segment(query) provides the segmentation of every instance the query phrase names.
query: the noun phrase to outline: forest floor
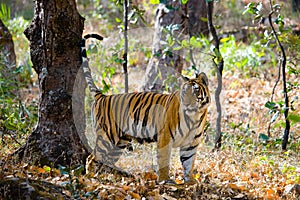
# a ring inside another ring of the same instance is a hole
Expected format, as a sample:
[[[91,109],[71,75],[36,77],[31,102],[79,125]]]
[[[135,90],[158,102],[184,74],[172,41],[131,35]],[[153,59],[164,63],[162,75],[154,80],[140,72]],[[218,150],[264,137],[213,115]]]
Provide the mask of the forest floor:
[[[279,124],[271,129],[271,136],[267,137],[267,129],[271,116],[267,114],[269,110],[264,106],[269,97],[275,81],[258,78],[242,78],[229,72],[224,74],[223,81],[224,86],[222,96],[223,116],[222,120],[223,142],[221,149],[213,152],[214,140],[214,124],[216,113],[213,102],[210,109],[210,125],[198,150],[197,159],[195,163],[195,175],[196,185],[184,185],[182,179],[182,170],[178,155],[178,151],[174,150],[171,167],[171,174],[177,185],[156,184],[157,177],[155,173],[156,163],[155,159],[156,155],[154,145],[134,145],[134,151],[125,153],[118,162],[118,166],[133,174],[133,178],[123,177],[117,174],[103,173],[84,175],[80,173],[82,168],[68,168],[52,169],[47,166],[30,166],[25,163],[17,165],[5,161],[10,161],[9,153],[13,152],[18,146],[8,135],[3,135],[0,151],[1,159],[0,179],[11,179],[17,177],[49,182],[62,187],[63,192],[73,199],[271,199],[300,199],[300,124],[292,126],[288,151],[281,151],[281,134],[283,129]],[[299,115],[300,106],[299,101],[295,101],[294,109]],[[278,88],[274,95],[275,99],[281,97],[282,92]],[[135,72],[130,73],[136,75],[134,80],[138,81],[141,71]],[[216,84],[216,80],[211,78],[211,91]],[[299,90],[289,96],[296,96]],[[295,77],[288,77],[296,81]]]

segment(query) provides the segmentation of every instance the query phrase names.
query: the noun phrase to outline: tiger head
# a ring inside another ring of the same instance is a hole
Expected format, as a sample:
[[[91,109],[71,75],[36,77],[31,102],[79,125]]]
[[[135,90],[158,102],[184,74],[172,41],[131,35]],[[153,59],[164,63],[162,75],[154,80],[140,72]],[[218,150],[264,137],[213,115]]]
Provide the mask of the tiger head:
[[[185,80],[181,87],[180,94],[180,100],[182,104],[185,108],[186,110],[191,111],[198,112],[203,110],[207,108],[210,103],[211,99],[210,98],[210,94],[208,88],[208,79],[205,73],[201,72],[200,74],[196,75],[196,78],[191,79],[184,77]]]

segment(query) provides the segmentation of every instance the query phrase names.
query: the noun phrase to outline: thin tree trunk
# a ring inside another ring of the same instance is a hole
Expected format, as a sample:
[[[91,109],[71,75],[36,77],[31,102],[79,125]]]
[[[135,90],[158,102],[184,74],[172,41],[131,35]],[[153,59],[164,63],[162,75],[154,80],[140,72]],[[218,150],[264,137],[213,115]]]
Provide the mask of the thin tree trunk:
[[[224,65],[224,61],[220,52],[219,47],[219,39],[216,32],[212,19],[213,1],[209,1],[211,2],[206,2],[208,13],[207,12],[208,26],[210,31],[213,37],[215,45],[214,49],[215,55],[217,59],[212,59],[217,69],[217,77],[218,83],[217,87],[215,91],[215,97],[217,112],[218,113],[216,121],[216,130],[215,145],[215,149],[219,149],[221,147],[222,139],[221,124],[222,110],[220,100],[220,96],[222,89],[222,74]]]
[[[270,0],[269,2],[270,6],[270,10],[271,10],[268,17],[269,23],[273,32],[275,39],[277,43],[280,48],[282,54],[281,58],[282,62],[281,64],[282,76],[283,87],[284,101],[284,105],[285,109],[284,110],[285,126],[282,144],[282,148],[283,150],[287,150],[287,146],[289,138],[290,128],[290,120],[288,119],[289,107],[289,99],[287,90],[286,71],[286,63],[287,59],[286,57],[285,50],[278,37],[278,35],[273,25],[272,18],[272,16],[274,13],[272,1]]]
[[[8,29],[3,23],[1,19],[0,20],[0,46],[1,58],[4,60],[2,60],[7,67],[7,68],[12,69],[14,69],[16,66],[16,57],[14,49],[14,45],[11,34],[10,33]]]
[[[12,36],[8,29],[4,24],[0,18],[0,61],[1,77],[7,80],[7,85],[10,93],[19,98],[20,96],[18,84],[18,75],[14,73],[13,73],[16,68],[16,56],[14,48],[14,44],[12,38]]]
[[[128,0],[124,0],[123,4],[124,14],[124,52],[123,56],[124,64],[123,62],[124,79],[125,79],[124,81],[125,93],[128,93],[128,72],[127,68],[128,64],[128,30],[128,16],[129,2]]]
[[[78,87],[74,90],[74,83],[77,75],[80,71],[81,60],[79,43],[84,25],[84,20],[79,14],[77,10],[75,0],[66,1],[64,0],[36,0],[34,6],[34,18],[30,26],[26,29],[25,34],[30,42],[30,50],[33,67],[38,74],[40,95],[39,98],[39,108],[38,112],[39,116],[38,123],[36,128],[29,137],[25,145],[18,150],[15,154],[19,159],[23,159],[28,162],[34,164],[57,166],[58,164],[66,166],[73,164],[83,163],[87,155],[81,142],[73,119],[72,110],[77,110],[78,116],[83,116],[82,121],[84,121],[84,87]],[[79,95],[76,99],[71,99],[74,94]],[[76,100],[76,103],[72,102]]]

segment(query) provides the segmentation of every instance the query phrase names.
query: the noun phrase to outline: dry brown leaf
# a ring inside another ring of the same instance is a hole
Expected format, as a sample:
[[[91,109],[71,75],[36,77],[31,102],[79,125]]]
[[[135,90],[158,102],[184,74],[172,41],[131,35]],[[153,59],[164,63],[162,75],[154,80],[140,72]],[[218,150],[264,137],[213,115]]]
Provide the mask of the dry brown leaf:
[[[52,177],[56,177],[56,176],[60,175],[60,170],[55,168],[52,168],[50,173]]]
[[[236,190],[240,188],[236,185],[238,184],[232,183],[228,184],[228,186],[232,189]]]
[[[275,200],[279,198],[279,197],[273,189],[267,189],[266,191],[266,195],[264,197],[265,199],[270,200]]]
[[[134,192],[130,191],[128,193],[135,199],[141,199],[140,195]]]
[[[36,169],[37,173],[46,173],[46,170],[43,168],[38,168]]]
[[[183,184],[184,182],[184,180],[180,179],[175,179],[175,183],[178,184]]]
[[[125,185],[123,185],[122,188],[125,192],[126,191],[130,189],[130,187]]]
[[[158,177],[157,176],[154,172],[145,172],[144,175],[144,179],[147,180],[157,180]]]
[[[251,172],[251,177],[254,178],[258,178],[258,176],[259,176],[257,172]]]

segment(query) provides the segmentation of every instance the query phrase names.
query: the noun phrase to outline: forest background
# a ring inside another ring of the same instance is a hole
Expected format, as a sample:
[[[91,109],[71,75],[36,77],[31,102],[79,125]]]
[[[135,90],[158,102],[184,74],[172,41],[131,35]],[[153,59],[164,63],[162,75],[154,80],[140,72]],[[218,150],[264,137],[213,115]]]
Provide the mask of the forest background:
[[[251,1],[216,1],[214,5],[213,18],[220,40],[220,52],[224,58],[223,89],[221,94],[222,116],[222,145],[219,151],[212,151],[214,147],[216,113],[215,102],[211,105],[206,135],[200,147],[196,165],[198,185],[183,188],[159,186],[154,186],[152,182],[155,177],[153,169],[155,153],[144,153],[153,151],[153,146],[136,146],[134,153],[129,153],[119,161],[120,165],[129,171],[135,171],[141,174],[139,179],[118,179],[110,175],[106,175],[100,178],[84,176],[77,172],[81,170],[68,165],[57,169],[46,166],[33,166],[23,163],[17,165],[7,164],[10,154],[16,151],[25,142],[27,137],[33,130],[37,122],[39,92],[37,78],[30,59],[29,44],[23,32],[28,26],[33,17],[33,5],[31,1],[3,1],[1,5],[1,19],[12,35],[16,57],[16,63],[11,76],[6,76],[7,65],[1,64],[1,111],[0,115],[1,157],[1,168],[0,178],[10,177],[20,177],[46,181],[63,187],[63,191],[72,198],[96,198],[102,197],[122,199],[127,198],[187,198],[220,199],[228,197],[239,199],[299,199],[300,189],[300,160],[299,156],[300,144],[299,74],[300,44],[299,34],[300,28],[298,7],[291,1],[277,1],[281,8],[273,17],[274,23],[287,57],[286,75],[289,103],[291,127],[287,149],[283,151],[281,146],[285,124],[284,113],[285,107],[281,78],[275,89],[281,65],[281,52],[267,20],[259,21],[261,16],[253,17],[253,10],[261,7],[259,14],[267,17],[270,10],[268,0],[260,4],[249,4]],[[80,13],[85,19],[85,33],[96,32],[108,39],[102,43],[90,42],[89,47],[91,65],[101,88],[107,93],[122,93],[124,89],[124,76],[122,72],[122,56],[124,39],[122,38],[123,18],[123,9],[119,2],[107,1],[81,1],[76,2]],[[151,34],[140,34],[147,27],[153,27],[157,2],[151,1],[134,1],[130,17],[129,45],[128,56],[129,91],[135,91],[141,86],[147,65],[151,57]],[[201,37],[187,41],[193,46],[197,69],[206,72],[210,80],[210,89],[213,97],[217,84],[216,70],[212,61],[211,38]],[[179,162],[174,159],[173,172],[177,182],[180,183],[182,174]],[[183,70],[184,75],[193,76],[196,69],[187,65]],[[172,79],[165,81],[166,86],[172,85]],[[1,62],[4,63],[5,56],[1,54]],[[0,182],[0,189],[5,184]],[[90,100],[87,96],[87,106]]]

